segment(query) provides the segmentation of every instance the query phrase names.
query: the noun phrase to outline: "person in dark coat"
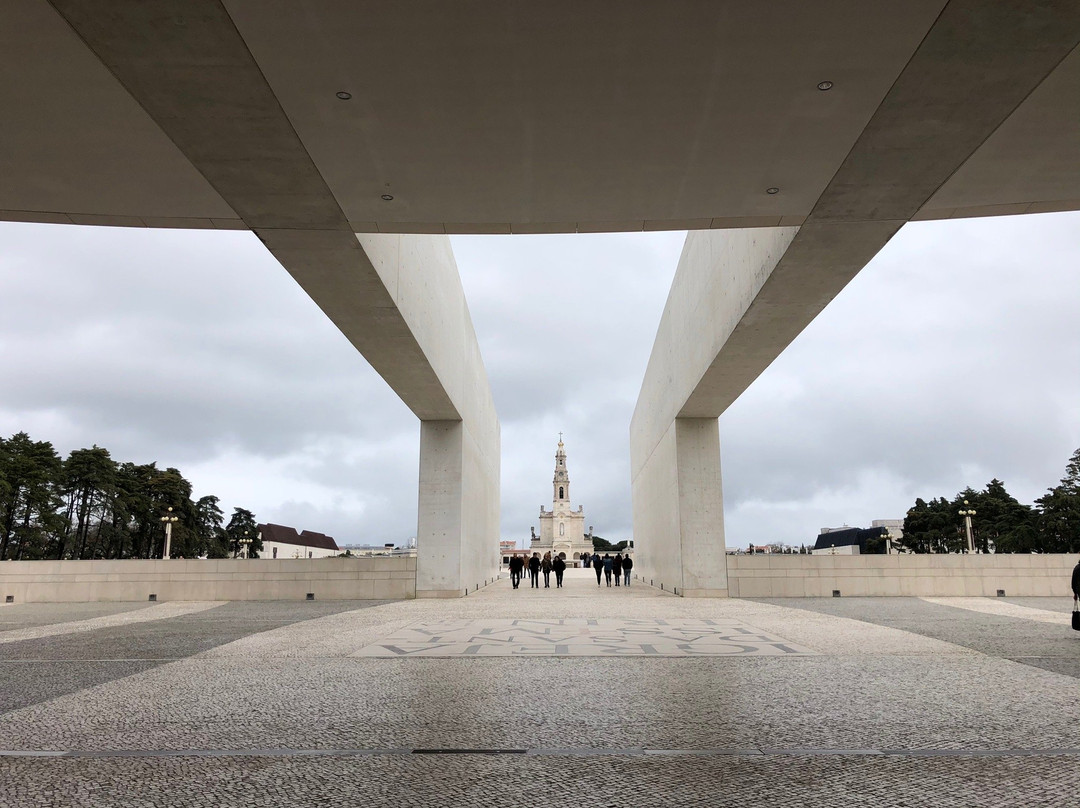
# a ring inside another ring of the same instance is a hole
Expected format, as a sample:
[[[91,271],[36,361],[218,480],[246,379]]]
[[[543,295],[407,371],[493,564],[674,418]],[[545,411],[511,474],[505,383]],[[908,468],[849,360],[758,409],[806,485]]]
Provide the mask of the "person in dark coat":
[[[613,560],[609,553],[603,557],[603,569],[607,586],[611,588],[612,584]]]
[[[602,559],[598,552],[592,556],[591,560],[596,576],[598,588],[601,584],[601,579],[603,572],[603,564]]]
[[[552,570],[552,560],[550,552],[546,552],[541,562],[541,568],[544,578],[544,588],[550,588],[550,574]]]
[[[567,565],[561,555],[557,555],[552,562],[552,568],[555,572],[557,588],[561,588],[563,585],[563,575]]]
[[[633,566],[633,562],[631,557],[628,553],[623,560],[623,571],[625,578],[625,586],[630,586],[631,570]]]
[[[1073,570],[1071,582],[1071,586],[1074,596],[1074,600],[1080,600],[1080,563],[1079,561]]]
[[[519,588],[524,562],[520,556],[515,555],[510,558],[509,565],[511,582],[514,589]]]
[[[616,587],[620,586],[622,575],[623,558],[621,554],[617,553],[614,558],[612,564],[614,576],[614,582]]]
[[[582,564],[584,568],[589,568],[590,566],[591,557],[589,553],[585,553],[581,555]]]
[[[539,588],[539,573],[541,565],[541,561],[538,553],[534,552],[528,563],[528,567],[530,574],[531,588]]]

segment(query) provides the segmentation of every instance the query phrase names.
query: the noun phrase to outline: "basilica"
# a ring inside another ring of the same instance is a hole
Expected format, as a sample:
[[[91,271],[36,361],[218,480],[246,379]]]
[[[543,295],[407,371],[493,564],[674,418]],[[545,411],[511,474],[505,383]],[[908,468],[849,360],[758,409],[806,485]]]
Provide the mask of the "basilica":
[[[549,512],[540,505],[540,532],[538,537],[533,527],[529,551],[543,553],[550,551],[554,555],[562,554],[571,563],[579,559],[583,553],[592,553],[592,528],[585,534],[583,506],[579,506],[575,512],[571,507],[570,486],[561,432],[555,459],[552,508]]]

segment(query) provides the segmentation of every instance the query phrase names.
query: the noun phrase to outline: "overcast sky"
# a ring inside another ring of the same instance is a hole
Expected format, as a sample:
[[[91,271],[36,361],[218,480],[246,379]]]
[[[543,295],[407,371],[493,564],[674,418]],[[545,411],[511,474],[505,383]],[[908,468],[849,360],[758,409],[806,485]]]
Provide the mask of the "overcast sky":
[[[118,459],[177,467],[194,483],[196,495],[217,494],[226,510],[242,505],[266,520],[331,534],[341,543],[403,542],[415,534],[419,424],[253,236],[238,232],[172,231],[0,223],[0,435],[26,430],[36,440],[51,440],[62,454],[97,443]],[[909,224],[720,419],[728,544],[812,541],[821,526],[866,525],[874,518],[900,518],[917,497],[951,496],[968,484],[978,489],[996,475],[1021,502],[1031,502],[1062,476],[1066,459],[1080,444],[1080,213]],[[454,237],[454,248],[502,423],[502,537],[523,540],[550,496],[555,444],[563,431],[574,500],[598,534],[615,540],[631,536],[628,424],[685,233]]]

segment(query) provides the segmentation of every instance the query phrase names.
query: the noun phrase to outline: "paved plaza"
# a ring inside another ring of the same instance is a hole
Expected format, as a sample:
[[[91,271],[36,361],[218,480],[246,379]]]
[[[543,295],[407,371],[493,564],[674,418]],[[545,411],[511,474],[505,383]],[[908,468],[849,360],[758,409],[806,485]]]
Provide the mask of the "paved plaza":
[[[461,600],[10,605],[0,612],[0,806],[519,806],[832,805],[901,806],[1074,806],[1080,803],[1080,635],[1069,628],[1070,601],[1053,599],[836,599],[760,601],[682,599],[644,585],[598,589],[590,572],[573,570],[564,589],[511,589],[506,580]]]

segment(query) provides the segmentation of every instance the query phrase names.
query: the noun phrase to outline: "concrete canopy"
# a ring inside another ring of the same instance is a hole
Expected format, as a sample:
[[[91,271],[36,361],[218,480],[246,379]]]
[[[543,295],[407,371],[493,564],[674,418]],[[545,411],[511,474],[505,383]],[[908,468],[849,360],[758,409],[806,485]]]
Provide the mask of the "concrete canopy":
[[[235,63],[216,61],[207,45],[231,37],[244,48],[354,232],[492,233],[670,229],[797,225],[805,220],[896,80],[946,8],[944,0],[832,0],[759,3],[712,0],[612,3],[597,0],[355,3],[347,0],[107,3],[13,0],[4,4],[0,40],[0,103],[20,114],[5,116],[0,164],[0,219],[188,227],[244,227],[242,218],[175,144],[140,96],[184,92],[183,81],[170,88],[153,79],[154,60],[183,80],[215,78],[242,90]],[[1041,80],[973,154],[916,212],[915,218],[1070,209],[1080,206],[1080,168],[1073,155],[1080,138],[1080,118],[1073,113],[1080,82],[1080,53],[1054,59]],[[148,82],[133,90],[94,53],[85,27],[100,24],[133,45],[155,43],[153,51],[131,51]],[[971,3],[969,36],[976,37],[1023,5],[1067,18],[1070,4]],[[257,127],[258,108],[246,108],[243,97],[213,112]],[[178,48],[166,59],[157,49],[163,40]],[[186,101],[199,101],[197,86],[188,83]]]

